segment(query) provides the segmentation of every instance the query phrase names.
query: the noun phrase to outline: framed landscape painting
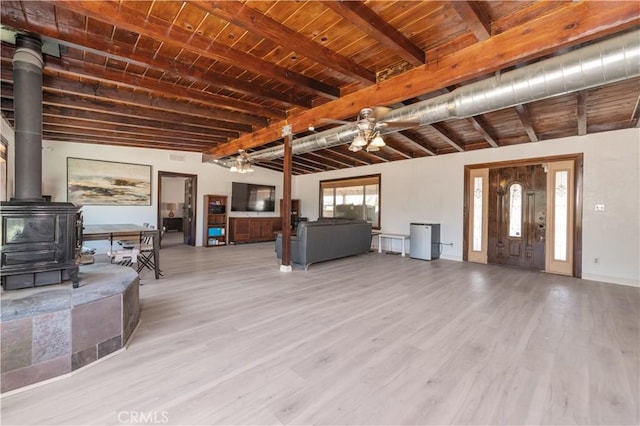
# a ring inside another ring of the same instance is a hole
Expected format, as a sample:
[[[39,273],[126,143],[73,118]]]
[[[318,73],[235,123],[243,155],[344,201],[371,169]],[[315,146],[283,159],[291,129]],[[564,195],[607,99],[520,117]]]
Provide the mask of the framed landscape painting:
[[[81,205],[129,205],[146,206],[151,205],[151,166],[145,165],[105,161],[67,157],[67,201]]]

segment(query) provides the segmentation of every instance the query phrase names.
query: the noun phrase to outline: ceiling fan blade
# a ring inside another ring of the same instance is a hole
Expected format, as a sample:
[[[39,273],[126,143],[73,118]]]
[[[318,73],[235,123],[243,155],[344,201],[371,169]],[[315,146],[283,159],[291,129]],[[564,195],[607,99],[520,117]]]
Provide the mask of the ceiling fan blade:
[[[372,108],[373,112],[372,111],[371,117],[375,119],[377,121],[381,120],[384,116],[392,110],[392,108],[391,108],[379,106]]]
[[[421,126],[419,122],[382,122],[377,124],[382,127],[395,128],[408,128]]]
[[[341,120],[332,119],[328,118],[322,118],[318,121],[322,124],[352,124],[352,122]]]

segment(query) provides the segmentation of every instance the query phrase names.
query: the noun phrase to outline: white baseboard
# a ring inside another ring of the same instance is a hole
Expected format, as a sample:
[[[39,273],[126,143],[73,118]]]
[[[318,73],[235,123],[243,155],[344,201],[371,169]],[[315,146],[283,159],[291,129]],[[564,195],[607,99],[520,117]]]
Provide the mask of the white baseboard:
[[[440,254],[440,258],[442,259],[455,261],[462,262],[463,260],[461,257],[455,256],[446,255]]]
[[[615,277],[605,276],[590,274],[583,274],[582,279],[587,280],[597,281],[614,284],[635,287],[640,288],[640,281],[623,278]]]

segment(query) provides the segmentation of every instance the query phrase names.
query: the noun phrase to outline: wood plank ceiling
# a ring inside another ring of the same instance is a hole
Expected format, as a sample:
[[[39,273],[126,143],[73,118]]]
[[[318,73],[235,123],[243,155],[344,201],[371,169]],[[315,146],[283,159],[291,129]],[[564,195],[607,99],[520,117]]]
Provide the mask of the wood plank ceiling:
[[[354,120],[361,108],[371,106],[397,107],[442,94],[469,83],[635,28],[640,24],[640,2],[431,1],[107,1],[1,1],[1,21],[3,29],[33,34],[59,45],[60,57],[45,55],[43,136],[49,140],[201,152],[225,159],[243,149],[250,152],[282,143],[281,129],[291,124],[295,137],[307,136],[310,126],[323,130],[327,119]],[[640,80],[633,79],[463,119],[457,119],[385,135],[387,146],[374,153],[350,152],[345,145],[294,156],[293,173],[303,174],[427,156],[431,156],[639,126]],[[1,98],[2,115],[12,124],[14,119],[12,63],[14,44],[2,41]],[[282,159],[259,162],[259,166],[282,171]]]

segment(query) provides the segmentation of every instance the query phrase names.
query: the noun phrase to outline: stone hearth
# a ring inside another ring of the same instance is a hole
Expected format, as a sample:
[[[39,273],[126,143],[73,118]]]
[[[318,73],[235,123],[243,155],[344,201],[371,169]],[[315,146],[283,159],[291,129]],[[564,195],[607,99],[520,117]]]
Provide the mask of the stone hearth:
[[[91,363],[124,347],[138,323],[140,314],[139,299],[139,276],[133,269],[106,263],[99,263],[80,267],[81,287],[73,289],[71,283],[5,292],[0,296],[1,310],[0,326],[1,336],[1,392],[5,392],[71,372]]]

